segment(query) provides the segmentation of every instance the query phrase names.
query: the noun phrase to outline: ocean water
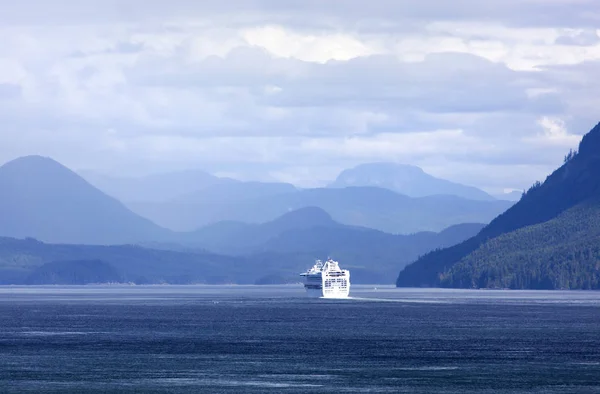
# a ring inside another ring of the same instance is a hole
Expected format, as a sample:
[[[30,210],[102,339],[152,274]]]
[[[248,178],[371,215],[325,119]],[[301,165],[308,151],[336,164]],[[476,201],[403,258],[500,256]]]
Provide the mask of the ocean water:
[[[154,286],[0,287],[0,392],[65,393],[94,392],[157,393],[162,392],[241,393],[600,393],[600,292],[493,291],[377,288],[354,286],[349,300],[307,299],[299,286]]]

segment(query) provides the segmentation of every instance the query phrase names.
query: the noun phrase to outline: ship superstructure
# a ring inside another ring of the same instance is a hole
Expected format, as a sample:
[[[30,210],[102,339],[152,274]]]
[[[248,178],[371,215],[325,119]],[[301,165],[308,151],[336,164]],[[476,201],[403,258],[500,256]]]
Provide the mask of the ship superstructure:
[[[340,269],[338,262],[330,259],[324,262],[317,260],[312,268],[300,275],[304,277],[304,286],[308,295],[312,297],[333,298],[344,298],[348,297],[350,288],[350,271]]]

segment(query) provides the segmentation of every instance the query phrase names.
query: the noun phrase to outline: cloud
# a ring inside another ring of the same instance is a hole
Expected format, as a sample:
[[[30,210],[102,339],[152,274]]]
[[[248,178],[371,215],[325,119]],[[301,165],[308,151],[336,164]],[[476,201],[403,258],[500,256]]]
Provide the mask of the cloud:
[[[76,0],[22,0],[3,5],[0,22],[7,24],[70,24],[109,23],[113,22],[134,23],[143,20],[158,20],[166,18],[198,18],[205,15],[214,18],[227,18],[233,23],[240,20],[252,24],[264,24],[269,21],[284,25],[301,26],[351,25],[356,28],[383,23],[399,26],[406,21],[430,22],[435,21],[482,21],[497,22],[512,26],[537,26],[566,27],[597,26],[599,14],[596,0],[488,0],[484,2],[476,0],[457,0],[450,2],[435,0],[422,0],[416,3],[412,0],[373,0],[366,6],[363,0],[290,0],[283,2],[276,0],[232,0],[225,3],[217,0],[207,0],[200,2],[192,0],[173,0],[166,2],[159,0],[91,0],[84,2]]]
[[[600,37],[595,29],[585,29],[587,30],[582,30],[563,35],[559,37],[554,42],[559,45],[589,46],[594,46],[600,43]]]
[[[596,0],[538,0],[442,1],[375,0],[366,5],[362,0],[219,1],[93,0],[25,0],[1,5],[0,26],[3,42],[0,52],[0,119],[6,126],[0,133],[0,162],[24,154],[48,154],[74,168],[140,172],[195,167],[257,179],[292,180],[302,185],[318,185],[345,167],[363,162],[386,160],[417,164],[437,175],[491,189],[524,188],[556,166],[587,130],[597,123],[600,47],[597,29],[600,13]]]

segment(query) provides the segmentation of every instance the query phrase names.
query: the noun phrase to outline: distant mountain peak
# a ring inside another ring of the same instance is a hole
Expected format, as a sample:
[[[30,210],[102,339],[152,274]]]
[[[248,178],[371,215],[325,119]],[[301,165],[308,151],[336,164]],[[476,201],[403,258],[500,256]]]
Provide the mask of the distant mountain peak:
[[[432,176],[419,167],[412,165],[389,162],[363,163],[353,168],[342,171],[335,181],[328,186],[338,188],[357,186],[372,186],[384,188],[412,197],[422,197],[434,195],[453,195],[474,200],[495,200],[492,196],[477,188],[456,183]]]

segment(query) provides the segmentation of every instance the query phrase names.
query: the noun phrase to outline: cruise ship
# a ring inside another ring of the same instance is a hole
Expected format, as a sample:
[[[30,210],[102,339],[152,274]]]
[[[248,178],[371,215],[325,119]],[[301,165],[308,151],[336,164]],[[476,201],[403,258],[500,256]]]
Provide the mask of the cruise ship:
[[[321,260],[317,260],[313,267],[306,272],[301,274],[304,278],[304,286],[309,297],[331,298],[348,298],[350,287],[350,271],[340,269],[338,262],[329,258],[324,264]]]

